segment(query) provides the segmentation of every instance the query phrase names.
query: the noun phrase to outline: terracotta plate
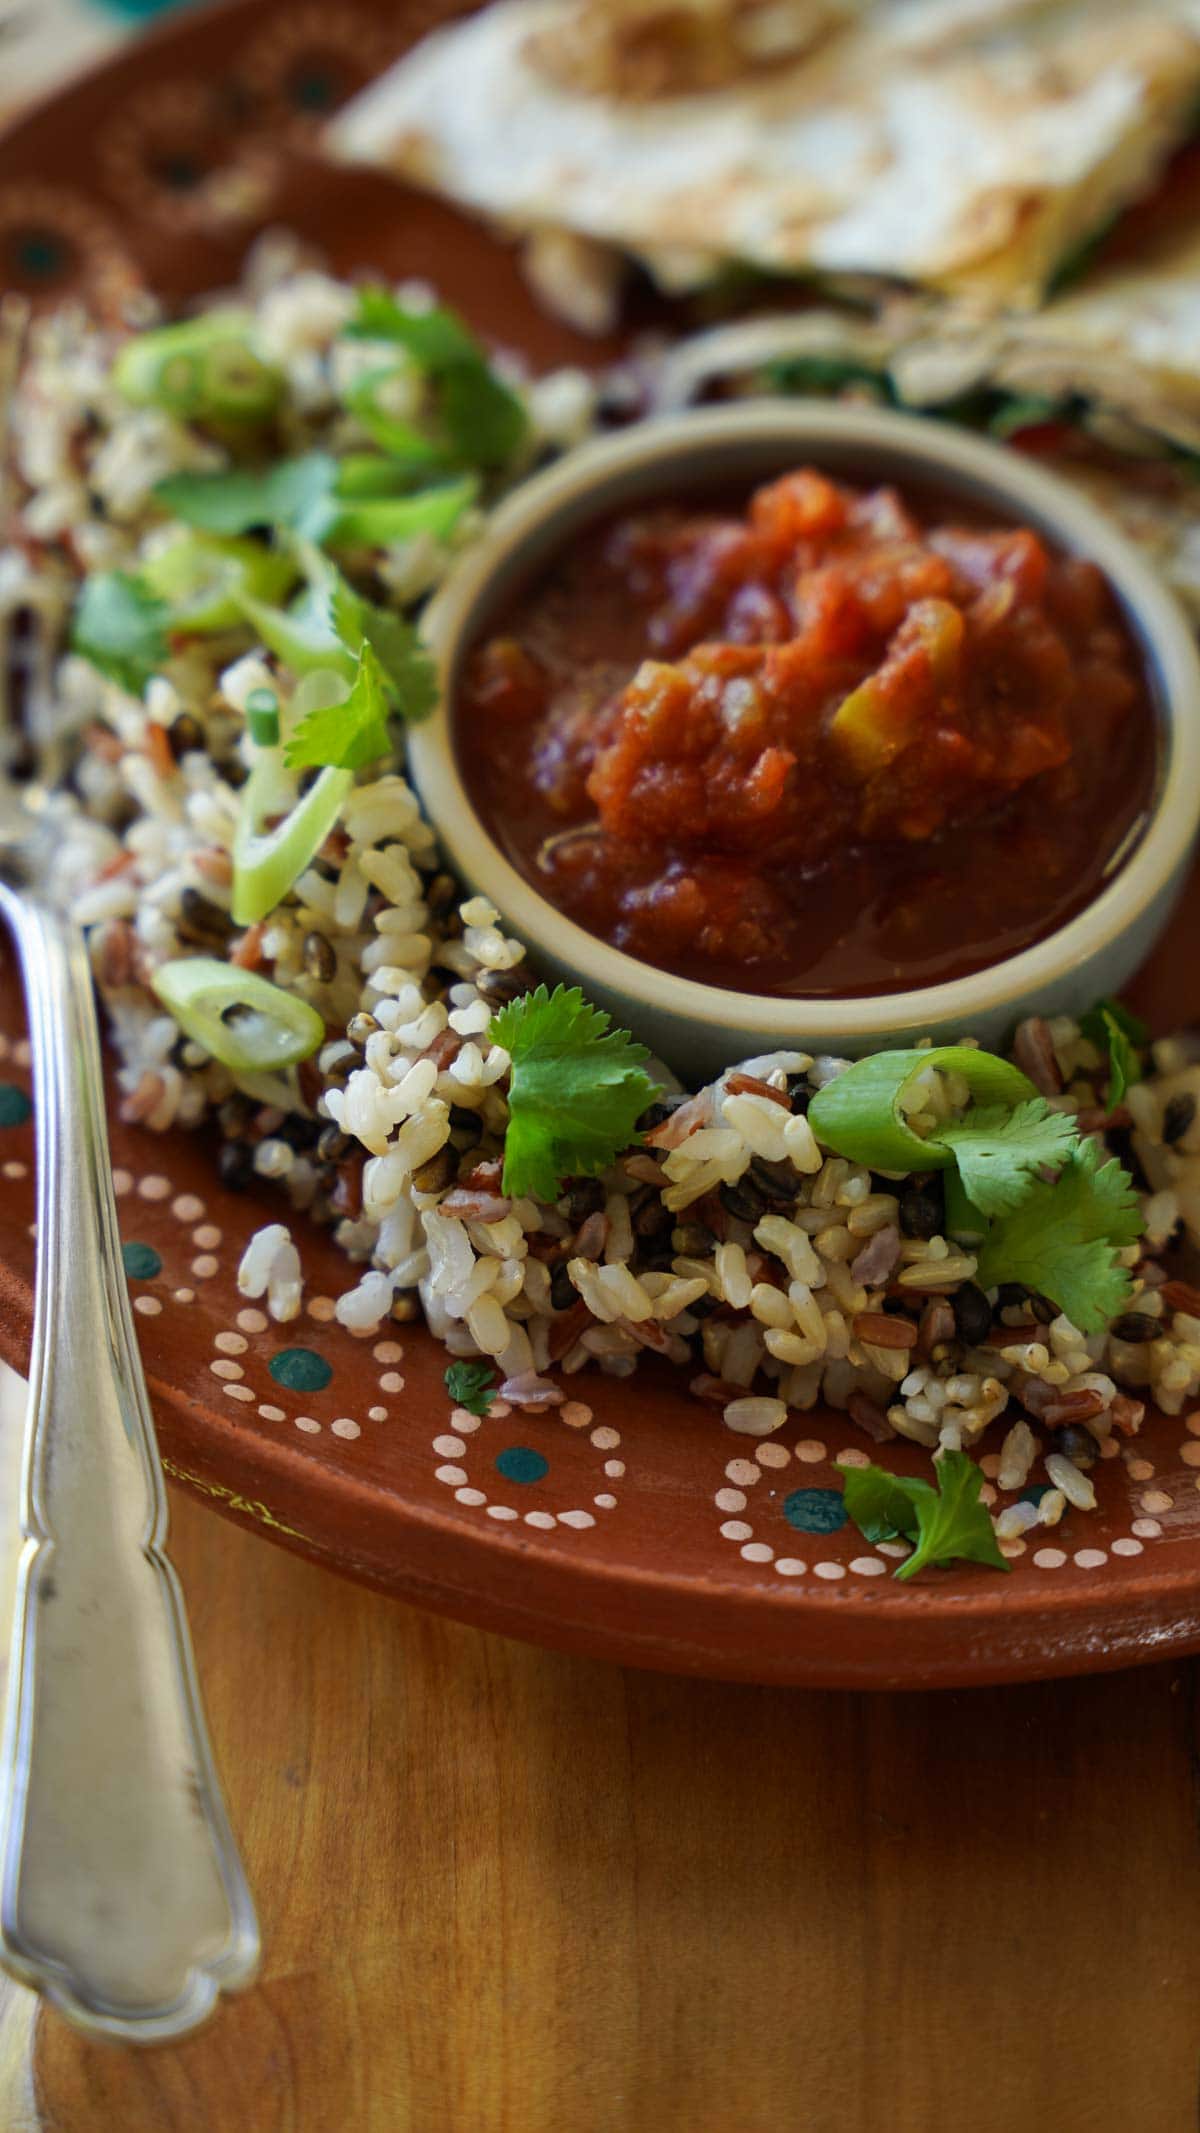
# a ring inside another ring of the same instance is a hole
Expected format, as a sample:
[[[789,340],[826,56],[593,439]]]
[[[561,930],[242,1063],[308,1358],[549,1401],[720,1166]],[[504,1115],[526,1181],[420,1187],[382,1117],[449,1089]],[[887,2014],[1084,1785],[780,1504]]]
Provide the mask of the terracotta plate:
[[[245,1240],[274,1207],[268,1193],[234,1196],[215,1180],[204,1136],[154,1136],[114,1121],[111,1135],[128,1269],[167,1468],[176,1480],[274,1539],[408,1598],[522,1636],[635,1663],[765,1681],[854,1686],[964,1684],[1111,1667],[1200,1645],[1200,1423],[1161,1418],[1098,1470],[1099,1514],[1071,1514],[1016,1558],[1008,1578],[967,1567],[896,1587],[889,1559],[844,1522],[840,1467],[865,1457],[861,1439],[833,1414],[813,1412],[763,1444],[737,1437],[654,1370],[629,1383],[581,1377],[569,1404],[548,1420],[493,1412],[483,1423],[451,1411],[439,1347],[420,1329],[358,1342],[331,1320],[347,1268],[325,1235],[305,1237],[307,1313],[283,1329],[241,1304],[233,1276]],[[82,292],[97,307],[117,306],[140,283],[177,298],[228,281],[258,228],[287,223],[323,246],[337,268],[426,274],[483,329],[542,363],[604,355],[535,312],[507,249],[448,209],[380,179],[326,169],[309,152],[326,112],[451,6],[237,0],[167,27],[29,117],[0,144],[0,281],[49,302]],[[20,1369],[27,1361],[31,1305],[34,1126],[19,988],[7,946],[0,953],[0,1351]],[[1200,1006],[1192,949],[1200,882],[1144,983],[1143,998],[1160,1028],[1187,1020]]]

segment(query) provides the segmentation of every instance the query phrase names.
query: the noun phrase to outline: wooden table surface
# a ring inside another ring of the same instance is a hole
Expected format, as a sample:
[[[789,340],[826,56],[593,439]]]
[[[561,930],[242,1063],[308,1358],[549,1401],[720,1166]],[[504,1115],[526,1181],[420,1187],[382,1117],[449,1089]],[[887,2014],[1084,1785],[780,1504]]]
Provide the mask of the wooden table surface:
[[[175,1496],[171,1547],[184,1580],[218,1756],[260,1907],[266,1953],[261,1982],[185,2046],[141,2052],[86,2043],[17,1986],[0,2000],[0,2133],[525,2133],[1159,2133],[1193,2133],[1200,2057],[1200,1846],[1197,1841],[1196,1666],[1186,1663],[1059,1685],[910,1697],[772,1691],[678,1681],[547,1654],[416,1612],[338,1580]],[[0,1395],[7,1494],[17,1436],[16,1385]]]

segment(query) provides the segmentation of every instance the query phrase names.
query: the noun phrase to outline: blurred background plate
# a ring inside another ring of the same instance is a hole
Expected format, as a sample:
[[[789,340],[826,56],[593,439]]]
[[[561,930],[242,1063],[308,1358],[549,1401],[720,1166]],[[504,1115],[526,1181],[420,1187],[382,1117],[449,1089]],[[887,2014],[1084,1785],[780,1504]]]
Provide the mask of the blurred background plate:
[[[516,1635],[635,1664],[754,1680],[879,1687],[987,1682],[1092,1670],[1200,1646],[1200,1441],[1183,1420],[1151,1419],[1138,1442],[1097,1470],[1100,1510],[1041,1532],[1004,1579],[964,1565],[906,1589],[891,1582],[892,1562],[844,1522],[838,1462],[866,1460],[861,1437],[838,1416],[813,1411],[762,1444],[735,1436],[664,1374],[571,1380],[568,1405],[547,1417],[455,1415],[443,1384],[444,1352],[422,1329],[399,1325],[357,1341],[332,1320],[348,1266],[327,1235],[297,1226],[307,1274],[305,1314],[280,1328],[236,1294],[236,1265],[250,1233],[279,1210],[266,1188],[235,1196],[218,1183],[202,1136],[150,1134],[115,1121],[111,1125],[126,1260],[164,1454],[172,1479],[268,1537],[410,1599]],[[45,305],[78,298],[114,317],[140,287],[174,302],[233,280],[251,239],[272,224],[296,229],[340,271],[426,276],[490,338],[523,351],[533,365],[610,360],[615,344],[582,339],[536,310],[509,247],[444,205],[380,177],[327,167],[314,152],[324,119],[411,41],[460,8],[233,0],[218,8],[174,15],[22,119],[0,141],[0,284]],[[32,1299],[33,1130],[22,1006],[8,944],[0,955],[0,1355],[20,1370],[27,1361]],[[1200,1012],[1199,882],[1140,987],[1140,1002],[1161,1030]],[[921,1470],[919,1454],[889,1445],[889,1462]]]

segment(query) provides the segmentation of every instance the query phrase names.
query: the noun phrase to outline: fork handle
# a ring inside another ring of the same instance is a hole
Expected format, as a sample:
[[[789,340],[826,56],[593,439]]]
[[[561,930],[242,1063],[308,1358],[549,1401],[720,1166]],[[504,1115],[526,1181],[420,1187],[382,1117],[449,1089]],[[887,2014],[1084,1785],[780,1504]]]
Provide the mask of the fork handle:
[[[259,1958],[256,1915],[227,1817],[207,1735],[180,1586],[164,1552],[167,1518],[165,1491],[124,1276],[105,1122],[103,1085],[90,971],[81,932],[37,896],[18,896],[0,884],[0,913],[8,918],[22,963],[32,1040],[37,1147],[36,1295],[21,1500],[22,1534],[0,1776],[0,1946],[5,1964],[85,2029],[132,2043],[179,2037],[205,2019],[220,1992],[249,1982]]]

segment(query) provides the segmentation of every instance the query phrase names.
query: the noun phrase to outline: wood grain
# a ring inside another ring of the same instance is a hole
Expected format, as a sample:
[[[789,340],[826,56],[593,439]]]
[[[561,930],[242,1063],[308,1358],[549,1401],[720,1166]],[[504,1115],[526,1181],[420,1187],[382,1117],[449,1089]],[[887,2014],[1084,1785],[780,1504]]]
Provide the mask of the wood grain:
[[[186,2046],[138,2054],[85,2043],[13,1986],[0,2007],[0,2128],[14,2133],[675,2133],[919,2133],[965,2125],[974,2133],[1185,2133],[1195,2125],[1200,1996],[1200,1875],[1194,1775],[1194,1670],[1190,1663],[1068,1684],[911,1698],[784,1692],[682,1682],[555,1656],[425,1616],[337,1580],[177,1498],[172,1547],[185,1580],[216,1743],[263,1915],[264,1981]]]

